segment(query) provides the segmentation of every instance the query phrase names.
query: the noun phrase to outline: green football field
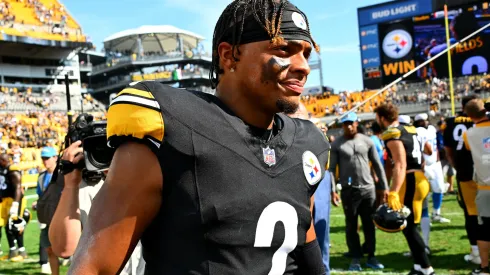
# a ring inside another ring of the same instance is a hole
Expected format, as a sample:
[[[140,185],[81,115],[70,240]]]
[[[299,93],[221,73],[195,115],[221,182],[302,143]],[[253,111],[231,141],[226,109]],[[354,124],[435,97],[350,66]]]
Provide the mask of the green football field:
[[[469,252],[469,245],[465,235],[463,214],[454,195],[447,195],[444,200],[442,213],[453,222],[449,224],[434,224],[431,233],[431,248],[433,253],[431,260],[438,274],[468,274],[473,266],[463,261],[463,256]],[[406,274],[412,266],[412,261],[401,254],[409,250],[402,233],[390,234],[377,231],[377,258],[387,267],[381,272],[375,272],[366,268],[363,272],[355,272],[359,274]],[[35,211],[32,220],[26,229],[25,242],[29,257],[24,263],[13,263],[5,261],[0,261],[0,274],[38,274],[40,268],[38,264],[39,228]],[[351,274],[346,271],[350,260],[341,255],[347,251],[345,241],[344,220],[341,208],[333,208],[331,215],[331,256],[330,263],[333,270],[332,274]],[[8,254],[8,246],[4,231],[2,234],[2,250]],[[35,194],[35,190],[27,190],[26,195]],[[62,267],[62,274],[66,274],[68,267]],[[34,199],[31,195],[28,202],[30,206]]]

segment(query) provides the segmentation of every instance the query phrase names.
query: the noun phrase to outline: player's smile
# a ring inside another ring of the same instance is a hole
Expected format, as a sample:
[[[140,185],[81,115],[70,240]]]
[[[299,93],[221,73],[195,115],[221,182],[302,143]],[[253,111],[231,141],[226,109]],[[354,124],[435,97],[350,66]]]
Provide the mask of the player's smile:
[[[287,78],[284,80],[280,79],[283,72],[287,70],[291,67],[291,63],[289,58],[283,58],[275,56],[272,56],[269,60],[263,67],[262,82],[267,83],[270,81],[277,82],[284,90],[292,92],[299,95],[304,91],[304,85],[306,81],[306,77],[304,77],[304,80],[300,80],[293,78]]]
[[[279,84],[287,90],[293,91],[299,95],[304,91],[304,82],[294,79],[290,79],[290,80],[283,81],[279,83]]]

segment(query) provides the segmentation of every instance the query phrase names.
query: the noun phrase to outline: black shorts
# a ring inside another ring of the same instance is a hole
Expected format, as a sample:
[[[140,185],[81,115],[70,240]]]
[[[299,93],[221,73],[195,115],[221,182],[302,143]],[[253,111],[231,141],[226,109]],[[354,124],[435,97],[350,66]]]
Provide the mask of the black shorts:
[[[49,226],[46,227],[42,229],[41,228],[40,239],[40,244],[41,248],[47,248],[51,247],[51,244],[49,238]]]
[[[479,241],[483,241],[490,242],[490,236],[489,231],[490,233],[490,217],[478,217],[479,226],[478,227],[478,239]]]

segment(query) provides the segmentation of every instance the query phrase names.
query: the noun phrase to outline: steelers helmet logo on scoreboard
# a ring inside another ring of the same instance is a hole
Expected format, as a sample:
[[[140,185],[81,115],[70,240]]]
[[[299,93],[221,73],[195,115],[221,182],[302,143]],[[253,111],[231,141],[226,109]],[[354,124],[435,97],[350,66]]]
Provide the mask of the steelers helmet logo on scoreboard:
[[[383,41],[383,50],[385,54],[389,57],[393,59],[399,59],[404,57],[409,54],[411,50],[413,45],[413,41],[411,35],[406,31],[401,29],[397,29],[390,32],[386,35]]]

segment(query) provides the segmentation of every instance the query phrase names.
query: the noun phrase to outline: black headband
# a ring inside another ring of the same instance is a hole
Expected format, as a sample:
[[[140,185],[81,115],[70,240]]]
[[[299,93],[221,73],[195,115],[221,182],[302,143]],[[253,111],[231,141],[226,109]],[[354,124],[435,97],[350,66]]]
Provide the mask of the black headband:
[[[295,6],[286,1],[280,29],[280,35],[286,40],[302,40],[308,42],[313,46],[313,42],[311,38],[305,14]],[[244,44],[263,41],[267,41],[272,39],[266,30],[256,19],[253,14],[245,14],[246,17],[243,28],[242,38],[241,36],[240,44]],[[235,25],[231,25],[220,40],[220,42],[224,42],[233,43],[233,28],[238,27]]]

